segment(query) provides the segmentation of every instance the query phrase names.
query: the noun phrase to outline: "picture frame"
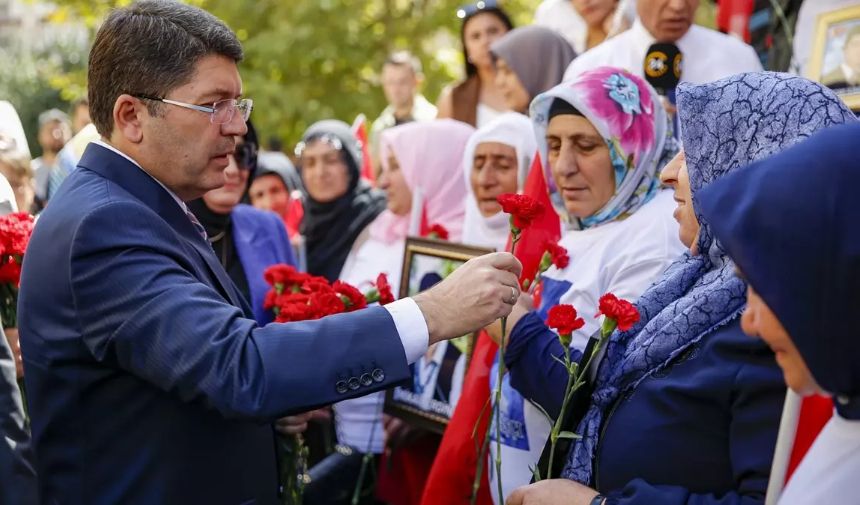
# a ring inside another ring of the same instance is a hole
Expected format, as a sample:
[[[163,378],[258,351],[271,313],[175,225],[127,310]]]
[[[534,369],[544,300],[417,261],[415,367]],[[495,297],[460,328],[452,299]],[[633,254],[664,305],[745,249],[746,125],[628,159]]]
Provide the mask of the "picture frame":
[[[819,15],[816,22],[813,47],[808,66],[807,77],[829,87],[854,111],[860,111],[860,5],[833,10]]]
[[[413,378],[411,386],[400,386],[389,389],[386,393],[384,412],[407,422],[414,426],[438,433],[443,433],[453,412],[474,345],[476,334],[469,334],[450,341],[440,342],[431,347],[425,355],[410,367]],[[493,252],[494,250],[433,239],[409,237],[406,239],[399,294],[400,298],[412,296],[440,281],[469,259]]]

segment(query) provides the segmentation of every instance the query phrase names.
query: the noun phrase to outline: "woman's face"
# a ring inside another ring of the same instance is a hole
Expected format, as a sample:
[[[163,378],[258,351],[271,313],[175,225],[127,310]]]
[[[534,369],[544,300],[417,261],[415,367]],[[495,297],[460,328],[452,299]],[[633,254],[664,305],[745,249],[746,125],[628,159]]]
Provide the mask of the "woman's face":
[[[583,19],[588,26],[602,26],[608,17],[613,14],[618,2],[617,0],[573,0],[573,5],[575,9]]]
[[[485,142],[477,145],[474,153],[472,170],[470,176],[470,183],[480,211],[484,217],[490,217],[502,211],[497,199],[499,195],[509,193],[516,193],[518,189],[518,162],[515,148],[509,145],[497,142]]]
[[[760,296],[749,286],[747,292],[747,306],[741,318],[741,327],[746,334],[763,339],[775,353],[776,360],[783,371],[785,382],[792,390],[801,395],[809,395],[823,392],[814,379],[803,358],[787,332],[775,315]]]
[[[245,192],[249,175],[249,169],[239,164],[234,155],[228,156],[228,164],[224,171],[224,176],[225,182],[223,186],[217,189],[211,190],[203,195],[203,199],[207,207],[214,212],[221,214],[229,214],[235,206],[239,204]],[[240,139],[237,145],[242,143]]]
[[[250,187],[249,194],[252,205],[259,209],[272,211],[283,217],[288,214],[290,199],[290,194],[283,180],[280,176],[270,173],[255,178]]]
[[[491,44],[507,32],[507,28],[503,22],[494,14],[485,12],[474,15],[466,21],[463,33],[467,60],[477,67],[487,68],[492,66],[492,60],[489,49]]]
[[[396,215],[401,216],[410,214],[412,203],[412,194],[410,189],[406,182],[405,178],[398,161],[393,152],[389,151],[387,161],[387,167],[384,166],[379,178],[377,182],[380,189],[385,190],[387,197],[387,208]]]
[[[514,111],[526,114],[531,98],[529,94],[517,75],[504,59],[498,58],[496,61],[496,69],[495,84],[500,90],[506,103],[507,108]]]
[[[567,211],[576,218],[584,218],[592,215],[601,209],[615,193],[615,178],[611,163],[608,146],[589,120],[582,116],[570,114],[563,114],[552,117],[547,128],[548,158],[554,180],[561,194]]]
[[[661,173],[661,181],[674,189],[674,198],[677,205],[672,217],[679,223],[679,236],[682,243],[696,253],[696,243],[700,227],[693,208],[690,182],[684,153],[682,149],[664,168]]]
[[[309,143],[301,153],[301,175],[308,195],[314,200],[321,203],[331,202],[346,194],[350,181],[349,171],[343,157],[342,152],[327,142],[321,139]]]

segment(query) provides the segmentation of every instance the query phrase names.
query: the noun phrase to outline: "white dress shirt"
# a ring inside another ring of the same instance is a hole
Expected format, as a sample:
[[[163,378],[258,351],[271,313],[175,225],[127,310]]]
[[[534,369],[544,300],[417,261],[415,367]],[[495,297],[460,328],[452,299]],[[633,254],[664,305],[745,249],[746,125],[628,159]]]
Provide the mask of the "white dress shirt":
[[[752,47],[733,37],[693,24],[686,34],[675,43],[683,54],[681,80],[695,84],[700,84],[710,82],[739,73],[759,71],[763,70],[761,63]],[[620,67],[638,76],[644,76],[643,63],[649,46],[656,40],[638,19],[629,30],[609,39],[574,59],[565,73],[564,81],[571,80],[585,71],[602,66]]]

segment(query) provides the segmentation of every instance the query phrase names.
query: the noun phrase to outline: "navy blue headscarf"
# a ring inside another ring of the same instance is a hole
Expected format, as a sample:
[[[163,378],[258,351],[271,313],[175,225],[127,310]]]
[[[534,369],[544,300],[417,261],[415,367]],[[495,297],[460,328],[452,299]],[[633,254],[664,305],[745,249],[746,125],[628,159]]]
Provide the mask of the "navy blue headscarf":
[[[703,85],[682,84],[678,91],[678,111],[695,212],[701,228],[698,239],[698,255],[685,254],[670,266],[661,278],[641,296],[637,303],[642,318],[630,331],[612,334],[598,372],[591,404],[577,431],[583,437],[572,446],[563,476],[587,485],[591,481],[593,456],[604,414],[624,393],[634,388],[644,379],[668,365],[674,358],[715,330],[738,317],[745,303],[745,284],[734,275],[734,267],[719,243],[715,241],[708,221],[700,213],[695,201],[697,193],[712,182],[754,161],[772,155],[830,125],[855,121],[854,115],[829,89],[806,79],[786,74],[760,72],[741,74]]]
[[[708,188],[699,195],[698,203],[702,213],[711,223],[712,231],[755,289],[785,327],[818,384],[833,395],[837,412],[846,419],[860,419],[860,330],[855,315],[860,307],[860,236],[856,233],[860,220],[860,205],[854,192],[860,185],[860,164],[856,152],[860,136],[860,123],[827,130],[778,155],[759,162]]]

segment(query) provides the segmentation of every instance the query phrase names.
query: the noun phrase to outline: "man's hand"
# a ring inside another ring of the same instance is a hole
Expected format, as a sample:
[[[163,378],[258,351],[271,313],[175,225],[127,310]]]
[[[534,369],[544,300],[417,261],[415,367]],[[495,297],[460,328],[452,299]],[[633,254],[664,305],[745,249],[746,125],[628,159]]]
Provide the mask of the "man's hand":
[[[512,330],[520,319],[530,312],[534,310],[534,299],[528,294],[524,292],[520,294],[517,302],[508,316],[506,329],[508,337]],[[495,321],[485,328],[489,336],[498,344],[501,339],[501,325],[500,321]]]
[[[293,416],[288,416],[277,420],[275,427],[276,431],[282,435],[293,435],[300,434],[307,430],[308,424],[315,414],[312,412],[305,413]]]
[[[563,479],[553,479],[542,481],[515,489],[508,497],[505,503],[507,505],[589,505],[598,492],[574,481]]]
[[[520,262],[510,253],[491,253],[468,261],[444,280],[429,290],[415,296],[414,299],[423,313],[429,332],[429,344],[461,336],[485,327],[493,321],[509,314],[519,295],[518,277],[522,268]]]

